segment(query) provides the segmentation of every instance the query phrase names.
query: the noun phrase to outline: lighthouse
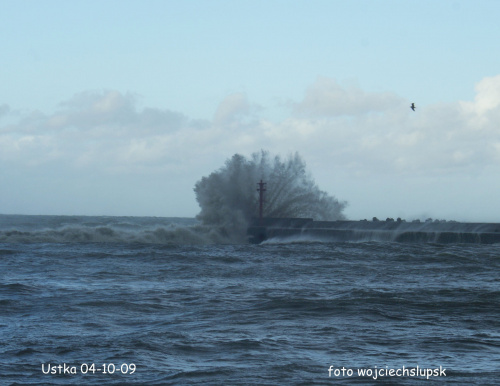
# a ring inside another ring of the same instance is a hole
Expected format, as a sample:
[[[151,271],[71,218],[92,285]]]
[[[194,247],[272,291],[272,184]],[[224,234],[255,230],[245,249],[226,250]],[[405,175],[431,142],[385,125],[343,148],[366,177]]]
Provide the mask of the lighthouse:
[[[257,190],[259,193],[259,222],[261,222],[262,224],[263,212],[264,193],[266,190],[266,182],[265,184],[261,178],[260,182],[257,183],[258,187]]]

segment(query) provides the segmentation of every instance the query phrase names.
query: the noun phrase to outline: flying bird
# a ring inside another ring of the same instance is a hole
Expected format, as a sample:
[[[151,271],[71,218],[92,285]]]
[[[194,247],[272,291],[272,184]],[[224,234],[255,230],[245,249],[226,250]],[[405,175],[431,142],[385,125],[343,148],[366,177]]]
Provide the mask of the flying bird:
[[[414,112],[416,108],[415,103],[412,103],[410,107]]]

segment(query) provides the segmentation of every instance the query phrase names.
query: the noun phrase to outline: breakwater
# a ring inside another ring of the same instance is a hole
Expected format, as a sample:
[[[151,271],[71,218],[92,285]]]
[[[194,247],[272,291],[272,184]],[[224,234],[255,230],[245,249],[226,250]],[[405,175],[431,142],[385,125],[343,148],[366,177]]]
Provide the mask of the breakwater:
[[[451,221],[408,222],[401,220],[395,221],[391,219],[384,221],[315,221],[311,218],[261,218],[263,219],[253,219],[247,231],[248,238],[250,243],[258,244],[270,239],[315,239],[337,241],[374,241],[438,243],[478,243],[485,244],[500,243],[500,223],[466,223]]]

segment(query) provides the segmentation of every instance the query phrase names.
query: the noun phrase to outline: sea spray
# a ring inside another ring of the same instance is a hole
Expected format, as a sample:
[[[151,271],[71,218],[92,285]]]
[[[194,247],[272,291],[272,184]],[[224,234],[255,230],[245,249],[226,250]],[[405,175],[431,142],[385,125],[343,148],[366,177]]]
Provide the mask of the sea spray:
[[[264,216],[269,217],[310,217],[316,220],[338,220],[346,218],[342,212],[346,204],[318,188],[310,174],[306,170],[306,165],[298,153],[291,155],[284,159],[277,155],[272,157],[268,151],[262,150],[254,154],[248,159],[238,153],[229,158],[223,167],[197,182],[194,189],[201,211],[197,217],[204,225],[215,227],[233,241],[242,241],[245,236],[245,232],[252,217],[256,217],[258,205],[257,182],[262,179],[267,183],[267,189],[265,193]]]

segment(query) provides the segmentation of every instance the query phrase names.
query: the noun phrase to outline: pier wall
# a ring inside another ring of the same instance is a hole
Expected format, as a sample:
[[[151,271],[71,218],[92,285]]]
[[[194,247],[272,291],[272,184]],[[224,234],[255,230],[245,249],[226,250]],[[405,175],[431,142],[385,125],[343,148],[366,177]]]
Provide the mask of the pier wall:
[[[253,220],[248,229],[247,233],[250,243],[259,244],[266,240],[276,238],[308,238],[329,241],[380,241],[426,243],[482,243],[487,244],[500,243],[500,223],[494,223],[429,222],[381,221],[315,221],[309,218],[264,218]]]

